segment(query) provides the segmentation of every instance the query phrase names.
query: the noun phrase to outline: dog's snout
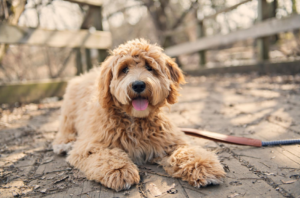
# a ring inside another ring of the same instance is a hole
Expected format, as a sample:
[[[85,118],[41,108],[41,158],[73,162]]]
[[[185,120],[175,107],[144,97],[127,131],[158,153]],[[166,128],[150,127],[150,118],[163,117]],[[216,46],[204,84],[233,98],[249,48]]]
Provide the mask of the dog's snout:
[[[136,81],[132,83],[132,88],[135,92],[140,93],[145,90],[146,86],[145,82],[141,81]]]

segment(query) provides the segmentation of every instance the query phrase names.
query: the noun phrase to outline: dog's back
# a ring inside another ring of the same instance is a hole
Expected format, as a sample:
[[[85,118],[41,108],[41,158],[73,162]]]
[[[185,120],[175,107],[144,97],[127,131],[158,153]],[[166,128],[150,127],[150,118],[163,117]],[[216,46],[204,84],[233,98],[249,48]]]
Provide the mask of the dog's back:
[[[62,105],[61,112],[60,122],[65,124],[60,124],[60,131],[65,131],[68,133],[64,133],[68,137],[60,138],[56,138],[56,140],[64,140],[64,142],[55,142],[56,145],[62,144],[66,144],[67,142],[71,142],[75,140],[78,132],[85,131],[81,130],[82,126],[85,121],[84,118],[87,117],[82,115],[87,112],[88,104],[93,98],[96,93],[97,87],[97,79],[99,78],[100,68],[95,68],[89,72],[76,77],[69,81],[66,90],[66,92],[64,96],[64,100]],[[69,148],[62,148],[58,147],[56,153],[66,152]]]

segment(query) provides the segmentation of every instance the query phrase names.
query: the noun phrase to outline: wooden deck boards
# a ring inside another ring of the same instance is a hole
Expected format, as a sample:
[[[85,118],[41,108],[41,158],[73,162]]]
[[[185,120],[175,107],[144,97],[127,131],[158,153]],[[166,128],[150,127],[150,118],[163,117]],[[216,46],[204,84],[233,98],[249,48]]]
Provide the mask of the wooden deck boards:
[[[168,176],[161,168],[155,165],[144,165],[140,167],[141,182],[127,191],[116,192],[92,181],[87,181],[82,173],[67,164],[64,156],[55,156],[51,149],[51,142],[56,132],[58,125],[59,109],[61,101],[45,104],[32,104],[17,108],[10,112],[4,108],[1,112],[0,131],[0,197],[11,197],[15,196],[30,197],[81,197],[85,198],[128,197],[136,198],[143,197],[155,197],[157,190],[162,193],[159,197],[169,198],[224,197],[300,197],[300,145],[295,145],[259,148],[239,146],[213,142],[208,140],[191,138],[193,142],[217,153],[227,173],[224,183],[218,186],[213,186],[197,189],[182,181]],[[281,76],[269,77],[265,76],[241,75],[229,75],[231,76],[192,77],[187,78],[188,84],[183,87],[179,103],[175,104],[168,113],[178,126],[185,127],[191,127],[213,131],[225,134],[261,139],[265,141],[272,140],[300,138],[300,76]],[[170,194],[166,192],[175,184],[175,194]]]

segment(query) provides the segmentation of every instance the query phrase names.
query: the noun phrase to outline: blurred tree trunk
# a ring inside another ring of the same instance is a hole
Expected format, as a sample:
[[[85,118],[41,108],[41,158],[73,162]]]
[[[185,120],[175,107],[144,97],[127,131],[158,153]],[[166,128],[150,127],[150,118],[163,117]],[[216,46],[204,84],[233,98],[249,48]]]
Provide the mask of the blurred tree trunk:
[[[278,8],[278,0],[272,0],[274,1],[270,3],[270,14],[269,18],[276,18],[276,12]],[[273,45],[274,44],[279,40],[279,34],[275,34],[275,35],[270,37],[270,41]]]
[[[297,10],[296,0],[291,0],[292,4],[292,12],[293,14],[297,14],[298,13]]]
[[[8,23],[12,24],[13,25],[17,25],[20,17],[24,10],[26,2],[25,0],[15,0],[11,7],[8,7],[8,4],[4,3],[3,2],[2,6],[7,6],[2,8],[7,11],[9,10],[11,11],[11,15],[8,16]],[[2,66],[2,61],[8,49],[9,45],[7,44],[0,44],[0,63]],[[8,12],[5,13],[8,14]],[[5,1],[7,0],[2,0]]]
[[[96,30],[103,31],[103,29],[104,31],[102,22],[103,20],[102,11],[102,7],[94,7],[95,11],[95,13],[93,19],[93,26],[95,26]],[[98,63],[100,64],[104,61],[107,56],[108,55],[107,50],[102,49],[98,49]]]
[[[171,35],[164,35],[163,33],[167,31],[168,30],[174,30],[181,25],[184,21],[184,20],[188,13],[190,13],[193,9],[197,8],[198,0],[191,2],[191,3],[190,7],[181,14],[175,21],[173,15],[169,17],[168,17],[166,8],[167,9],[170,5],[170,0],[160,0],[156,1],[152,0],[143,0],[144,5],[146,6],[149,13],[156,29],[157,37],[160,41],[161,44],[163,48],[167,48],[171,46],[176,44],[176,43],[173,36]],[[181,64],[178,58],[179,57],[176,57],[176,61],[179,66],[181,66]],[[174,20],[173,24],[169,23]]]
[[[87,13],[81,26],[81,29],[88,29],[91,27],[95,27],[96,31],[97,30],[103,31],[102,18],[102,7],[96,6],[89,6]],[[85,54],[86,60],[87,70],[90,70],[92,68],[91,51],[90,49],[85,49]],[[98,52],[98,62],[100,63],[104,61],[107,55],[107,51],[105,50],[99,49]],[[78,68],[83,66],[80,66],[80,62],[78,62],[81,58],[81,54],[80,57],[77,57],[77,76],[80,72],[84,72],[82,68]],[[79,55],[80,51],[77,50],[77,56]]]
[[[258,61],[261,62],[268,60],[269,60],[269,38],[267,35],[266,37],[262,37],[257,39],[258,51]],[[267,0],[258,0],[258,16],[257,20],[260,21],[262,21],[270,17],[269,16],[268,8],[270,8],[269,4],[268,4]]]

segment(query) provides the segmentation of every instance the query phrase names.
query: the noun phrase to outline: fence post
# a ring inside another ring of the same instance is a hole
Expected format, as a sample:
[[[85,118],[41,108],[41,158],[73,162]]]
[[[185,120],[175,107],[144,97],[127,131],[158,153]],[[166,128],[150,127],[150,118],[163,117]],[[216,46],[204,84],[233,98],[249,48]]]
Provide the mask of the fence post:
[[[198,37],[200,38],[205,37],[205,29],[203,20],[201,20],[198,24]],[[200,62],[200,66],[203,67],[205,67],[206,63],[206,51],[204,50],[200,50],[202,51],[199,51]]]
[[[91,15],[92,16],[94,11],[92,6],[90,6],[89,5],[88,10],[81,26],[81,29],[85,29],[88,30],[90,28],[91,22],[90,23],[91,19]],[[91,53],[90,49],[86,48],[84,50],[85,54],[86,64],[86,70],[89,71],[92,67]]]
[[[96,30],[103,31],[103,26],[102,22],[103,18],[102,13],[102,6],[98,7],[99,6],[94,6],[94,10],[95,8],[96,10],[94,15],[93,24],[96,29]],[[107,50],[102,49],[98,49],[98,61],[100,65],[103,62],[107,56]]]
[[[269,37],[262,37],[257,40],[258,52],[258,58],[259,62],[263,62],[264,61],[269,60]],[[258,0],[258,16],[257,20],[260,21],[262,21],[268,18],[268,11],[269,9],[267,0]]]
[[[76,69],[77,67],[76,75],[81,75],[79,74],[83,73],[83,69],[82,62],[81,52],[80,48],[75,48],[76,54]]]
[[[87,66],[86,69],[88,71],[93,68],[92,67],[91,53],[90,49],[87,49],[86,47],[85,51],[86,65]]]

